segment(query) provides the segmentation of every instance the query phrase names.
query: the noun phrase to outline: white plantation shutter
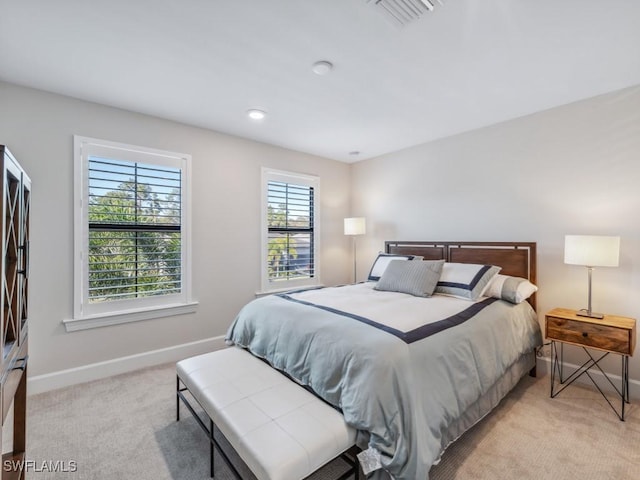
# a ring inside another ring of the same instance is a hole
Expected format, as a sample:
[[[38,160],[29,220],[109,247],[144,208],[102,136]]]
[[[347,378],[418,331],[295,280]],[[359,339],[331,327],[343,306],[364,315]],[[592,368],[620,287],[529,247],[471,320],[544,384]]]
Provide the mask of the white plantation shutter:
[[[106,301],[181,292],[181,169],[164,167],[97,157],[89,157],[88,225],[89,229],[88,268],[88,302]]]
[[[264,222],[263,289],[267,291],[298,286],[317,284],[317,208],[318,182],[317,177],[274,171],[264,169],[263,178],[266,204],[264,208]]]
[[[68,330],[72,330],[158,317],[193,311],[194,302],[190,299],[190,230],[189,155],[170,152],[83,137],[74,136],[74,146],[76,162],[75,243],[74,318],[64,322]]]

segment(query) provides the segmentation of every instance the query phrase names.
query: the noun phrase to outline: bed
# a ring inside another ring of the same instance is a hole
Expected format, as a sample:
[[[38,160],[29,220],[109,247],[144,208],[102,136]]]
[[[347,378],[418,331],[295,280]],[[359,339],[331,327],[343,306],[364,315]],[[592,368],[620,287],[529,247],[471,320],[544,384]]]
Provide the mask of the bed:
[[[438,276],[435,294],[427,297],[377,287],[389,283],[390,267],[378,279],[356,284],[271,295],[252,301],[243,308],[227,332],[227,342],[244,348],[292,378],[341,411],[347,423],[358,430],[357,444],[363,451],[373,472],[371,478],[428,479],[429,468],[436,464],[447,447],[493,409],[527,372],[535,372],[535,350],[542,342],[535,306],[535,288],[517,301],[500,293],[494,296],[478,295],[485,280],[491,288],[498,269],[505,283],[520,279],[518,285],[534,285],[536,280],[536,244],[527,242],[411,242],[387,241],[384,246],[387,259],[411,261],[387,263],[395,268],[445,269]],[[464,282],[455,277],[444,276],[476,268],[471,292],[455,293]]]

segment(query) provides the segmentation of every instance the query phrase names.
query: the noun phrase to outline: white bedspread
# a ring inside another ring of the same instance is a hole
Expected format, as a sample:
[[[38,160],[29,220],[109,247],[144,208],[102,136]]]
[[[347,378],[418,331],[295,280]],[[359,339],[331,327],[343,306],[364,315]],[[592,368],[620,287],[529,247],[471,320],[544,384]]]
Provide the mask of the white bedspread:
[[[465,310],[474,303],[469,300],[436,294],[427,299],[402,293],[373,290],[375,282],[366,282],[347,287],[328,288],[307,290],[288,295],[293,299],[327,307],[372,320],[380,324],[405,332],[413,330],[423,325],[449,317],[453,316]],[[482,297],[479,302],[486,299]]]
[[[373,290],[373,283],[352,285],[263,297],[246,305],[228,331],[227,341],[247,349],[296,380],[342,411],[346,422],[358,430],[358,444],[363,448],[370,448],[380,453],[382,468],[396,480],[424,480],[444,449],[479,417],[482,412],[468,413],[478,409],[478,400],[496,390],[494,386],[514,363],[542,342],[535,311],[527,303],[516,305],[492,298],[474,302],[441,296],[425,298],[398,293]],[[383,478],[381,470],[372,474],[376,478]],[[491,398],[491,405],[495,406],[500,398]]]

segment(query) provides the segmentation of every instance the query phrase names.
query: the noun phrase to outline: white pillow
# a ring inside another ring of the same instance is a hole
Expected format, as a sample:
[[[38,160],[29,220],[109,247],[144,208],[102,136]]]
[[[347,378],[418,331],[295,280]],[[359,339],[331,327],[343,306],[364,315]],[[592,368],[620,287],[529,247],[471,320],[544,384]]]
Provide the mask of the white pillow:
[[[527,299],[537,291],[538,287],[526,279],[519,277],[515,277],[498,274],[493,278],[484,294],[486,297],[492,297],[508,301],[515,304],[521,303]]]
[[[368,276],[368,281],[378,281],[383,274],[389,264],[393,260],[422,260],[423,257],[420,256],[408,255],[388,254],[380,252],[377,257],[372,266]]]
[[[434,293],[439,293],[465,299],[476,300],[482,296],[487,288],[490,282],[501,269],[500,267],[489,265],[455,263],[445,263],[442,272]]]

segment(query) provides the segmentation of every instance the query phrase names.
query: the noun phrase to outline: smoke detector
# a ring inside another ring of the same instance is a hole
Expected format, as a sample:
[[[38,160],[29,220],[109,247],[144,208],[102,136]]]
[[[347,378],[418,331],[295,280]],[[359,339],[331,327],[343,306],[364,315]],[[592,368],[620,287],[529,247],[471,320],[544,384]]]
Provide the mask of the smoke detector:
[[[314,63],[312,66],[312,71],[316,74],[321,76],[326,75],[331,72],[333,68],[333,64],[331,62],[322,60],[324,61],[319,61]]]

